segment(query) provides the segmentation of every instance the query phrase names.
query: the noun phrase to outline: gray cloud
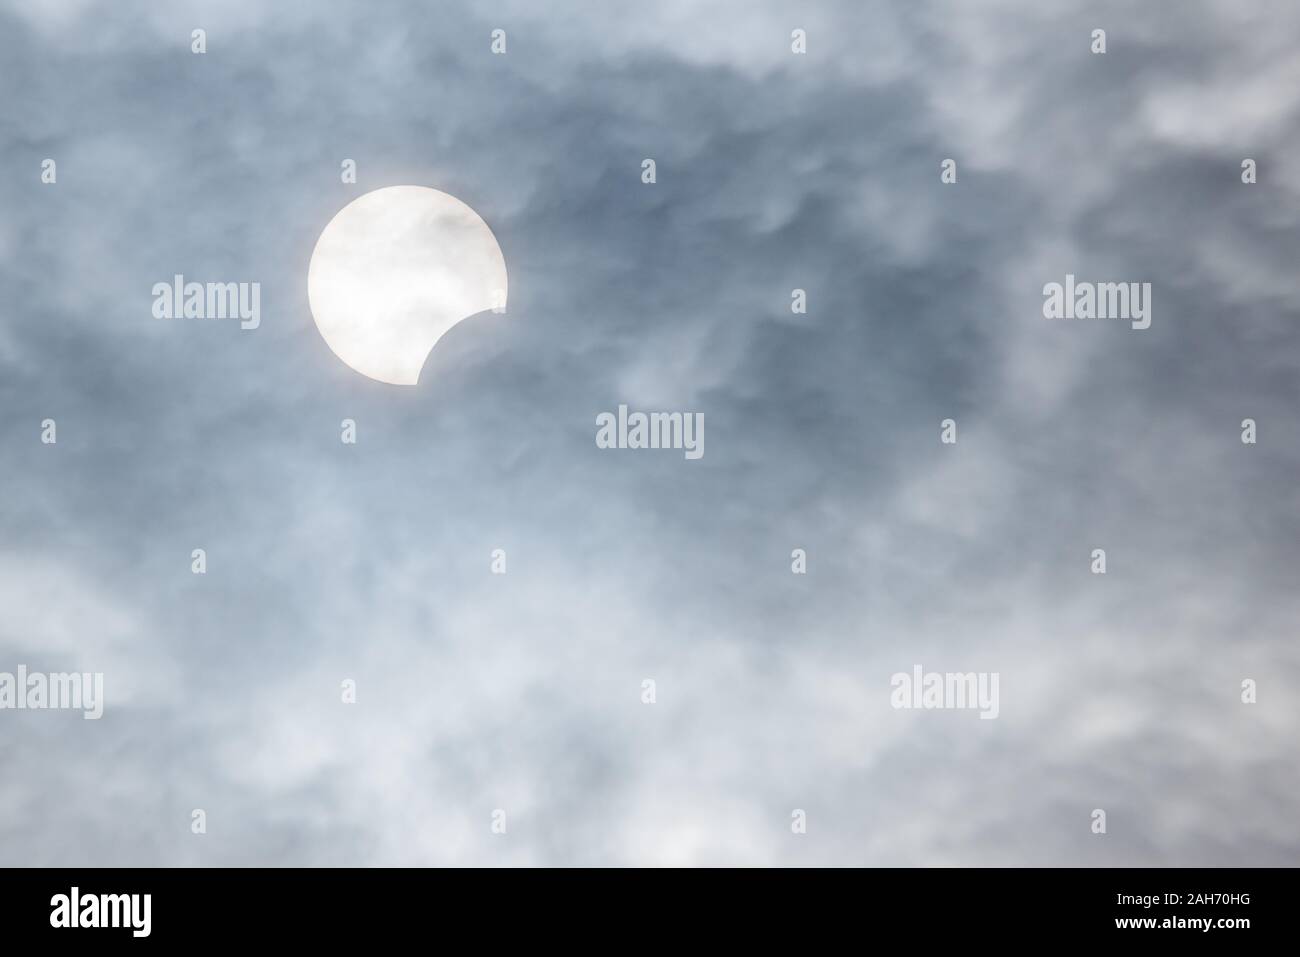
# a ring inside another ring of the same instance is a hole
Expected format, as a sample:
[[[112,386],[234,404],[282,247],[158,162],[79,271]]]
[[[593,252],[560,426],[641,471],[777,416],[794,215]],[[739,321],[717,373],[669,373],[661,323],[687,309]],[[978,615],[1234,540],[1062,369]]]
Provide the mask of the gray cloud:
[[[0,501],[0,666],[104,671],[109,704],[101,722],[62,712],[0,712],[0,862],[8,864],[1300,864],[1297,752],[1297,367],[1300,18],[1285,4],[1000,5],[827,3],[797,14],[771,3],[665,4],[615,13],[586,4],[223,6],[0,3],[0,156],[0,401],[5,496]],[[463,198],[494,227],[511,274],[510,314],[463,322],[434,349],[418,387],[404,391],[359,378],[328,352],[306,308],[306,264],[321,227],[358,192],[398,183],[428,184]],[[619,404],[705,412],[705,458],[600,451],[593,444],[595,415]],[[149,288],[172,274],[263,283],[262,328],[153,320]],[[1043,320],[1041,287],[1065,274],[1154,284],[1153,327]],[[891,710],[888,678],[913,666],[1001,673],[1001,718]],[[809,30],[809,56],[788,55],[792,27]],[[789,315],[791,288],[809,290],[809,316]],[[488,54],[492,27],[509,30],[509,55]],[[1259,160],[1260,184],[1239,184],[1241,157]],[[1088,574],[1091,548],[1108,549],[1108,575]],[[1110,53],[1088,54],[1092,27],[1107,28]],[[488,575],[489,551],[507,549],[509,574]],[[959,421],[958,445],[939,445],[939,420]],[[1241,678],[1259,680],[1259,704],[1238,702]],[[38,182],[43,157],[59,160],[58,186]],[[639,184],[642,157],[658,159],[658,185]],[[793,547],[808,549],[809,575],[789,574]],[[44,417],[58,419],[58,446],[38,443]],[[341,418],[358,421],[358,445],[338,443]],[[939,161],[958,160],[958,185],[939,184]],[[338,182],[343,157],[358,160],[359,185]],[[1093,807],[1110,814],[1105,838],[1088,833]],[[209,811],[209,834],[189,834],[193,807]],[[208,29],[209,53],[188,53],[193,27]],[[208,550],[209,574],[189,574],[193,547]],[[339,681],[358,681],[358,705],[339,704]],[[1246,416],[1259,420],[1258,446],[1238,441]],[[808,835],[790,834],[791,809],[808,810]],[[496,807],[509,812],[508,836],[488,831]],[[658,703],[639,703],[644,677],[657,680]]]

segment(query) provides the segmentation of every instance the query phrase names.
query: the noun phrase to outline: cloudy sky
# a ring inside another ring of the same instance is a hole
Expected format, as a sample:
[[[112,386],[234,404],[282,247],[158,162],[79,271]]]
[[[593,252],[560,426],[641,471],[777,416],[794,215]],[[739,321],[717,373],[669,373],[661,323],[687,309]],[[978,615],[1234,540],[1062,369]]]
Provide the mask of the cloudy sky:
[[[0,670],[104,672],[106,713],[0,710],[0,865],[169,865],[1217,865],[1300,864],[1300,424],[1300,14],[1291,2],[1030,3],[480,2],[0,2]],[[306,266],[324,224],[362,192],[396,184],[432,185],[469,203],[495,231],[510,274],[509,312],[462,322],[437,345],[415,387],[389,386],[355,374],[326,347],[307,307]],[[619,406],[704,412],[706,455],[596,448],[595,416]],[[262,326],[153,318],[151,288],[174,276],[262,284]],[[915,667],[1000,674],[1000,716],[892,709],[889,677]],[[1042,287],[1065,278],[1152,283],[1152,325],[1044,319]],[[807,289],[808,314],[791,314],[791,289]],[[207,550],[207,575],[191,574],[192,549]],[[793,548],[807,550],[807,575],[791,574]],[[357,421],[357,444],[340,442],[341,419]],[[790,53],[794,28],[807,30],[807,55]],[[942,419],[957,421],[957,444],[940,443]],[[944,158],[957,160],[957,184],[939,182]],[[1090,53],[1092,29],[1107,30],[1107,53]],[[507,31],[507,55],[489,51],[494,28]],[[1245,417],[1258,421],[1258,444],[1241,443]],[[207,53],[191,54],[192,29],[207,30]],[[1258,161],[1258,183],[1240,182],[1245,157]],[[57,445],[39,441],[45,418],[57,420]],[[496,548],[508,553],[507,575],[489,573]],[[357,161],[357,184],[339,181],[343,159]],[[791,833],[792,809],[807,811],[807,834]],[[207,834],[190,833],[193,809],[206,810]],[[1257,681],[1258,703],[1241,703],[1243,679]]]

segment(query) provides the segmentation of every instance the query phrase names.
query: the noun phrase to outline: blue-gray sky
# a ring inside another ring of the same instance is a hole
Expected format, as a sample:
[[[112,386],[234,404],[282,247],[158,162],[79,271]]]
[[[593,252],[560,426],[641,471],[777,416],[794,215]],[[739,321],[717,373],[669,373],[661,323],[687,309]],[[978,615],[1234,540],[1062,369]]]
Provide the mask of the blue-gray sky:
[[[99,722],[71,712],[0,712],[0,864],[875,864],[1300,865],[1300,544],[1300,280],[1300,12],[1287,2],[1028,3],[339,3],[0,2],[0,670],[103,671],[107,701]],[[492,225],[510,273],[509,312],[463,322],[436,346],[415,388],[361,378],[329,352],[308,311],[305,272],[316,237],[337,211],[362,192],[402,183],[453,193]],[[1000,718],[891,709],[889,676],[913,668],[1000,673]],[[262,326],[153,318],[150,288],[174,276],[262,283]],[[597,449],[594,417],[619,406],[704,412],[707,454]],[[1153,284],[1153,325],[1044,319],[1042,286],[1065,277]],[[940,444],[940,420],[958,421],[958,444]],[[790,314],[794,287],[808,290],[808,315]],[[190,574],[191,549],[207,550],[208,574]],[[807,549],[808,574],[791,574],[791,549]],[[339,442],[341,419],[357,421],[357,445]],[[508,574],[489,574],[494,548],[507,550]],[[807,30],[808,54],[790,53],[792,29]],[[57,445],[39,442],[43,419],[58,421]],[[1242,679],[1258,681],[1258,704],[1240,702]],[[658,183],[641,184],[642,158],[656,159]],[[191,809],[207,811],[208,833],[191,834]],[[1258,421],[1258,444],[1239,441],[1245,417]],[[807,835],[791,834],[793,808],[807,810]],[[342,159],[357,161],[357,184],[339,182]],[[1240,182],[1245,157],[1258,161],[1258,184]],[[57,184],[40,182],[42,159],[57,160]],[[1107,810],[1107,834],[1090,832],[1092,809]],[[957,160],[957,184],[939,182],[944,158]],[[207,53],[190,53],[192,29],[207,30]],[[1107,30],[1107,53],[1090,53],[1092,29]],[[507,55],[489,51],[494,28],[507,31]],[[1096,547],[1107,550],[1107,575],[1089,572]]]

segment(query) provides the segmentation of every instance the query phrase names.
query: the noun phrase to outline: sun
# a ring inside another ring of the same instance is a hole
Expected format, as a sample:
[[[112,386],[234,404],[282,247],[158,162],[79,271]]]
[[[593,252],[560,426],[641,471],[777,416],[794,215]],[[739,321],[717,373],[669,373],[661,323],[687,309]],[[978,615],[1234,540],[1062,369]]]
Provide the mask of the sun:
[[[397,385],[416,385],[427,356],[439,339],[460,321],[487,310],[505,311],[508,278],[503,255],[492,230],[472,208],[449,194],[427,187],[405,185],[382,188],[365,194],[348,204],[326,225],[315,246],[308,269],[308,300],[316,325],[329,348],[352,369],[374,380]]]

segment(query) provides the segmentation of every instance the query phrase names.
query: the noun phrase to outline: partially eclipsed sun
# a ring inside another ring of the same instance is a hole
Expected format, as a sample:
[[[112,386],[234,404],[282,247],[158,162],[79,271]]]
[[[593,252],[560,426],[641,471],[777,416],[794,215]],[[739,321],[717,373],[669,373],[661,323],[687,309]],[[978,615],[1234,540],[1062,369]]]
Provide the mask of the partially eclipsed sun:
[[[447,193],[420,186],[394,186],[371,191],[348,204],[328,223],[317,241],[308,270],[308,301],[318,329],[332,351],[348,366],[368,377],[391,384],[415,385],[431,349],[448,330],[464,319],[490,309],[505,310],[508,279],[503,256],[493,232],[473,209]]]

